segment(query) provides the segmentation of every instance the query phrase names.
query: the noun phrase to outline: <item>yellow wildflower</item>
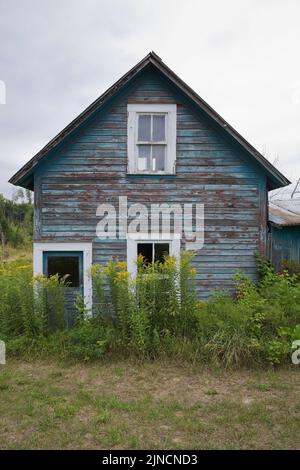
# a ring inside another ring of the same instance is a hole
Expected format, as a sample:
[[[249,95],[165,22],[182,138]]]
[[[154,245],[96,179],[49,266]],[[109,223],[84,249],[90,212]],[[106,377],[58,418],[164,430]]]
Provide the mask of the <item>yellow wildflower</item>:
[[[93,264],[91,268],[91,275],[92,277],[97,275],[101,270],[101,268],[100,264]]]
[[[205,302],[203,302],[199,301],[198,303],[197,301],[197,308],[199,309],[203,309],[205,306]]]
[[[166,256],[164,260],[164,263],[165,267],[170,268],[172,268],[176,266],[176,259],[172,256]]]
[[[19,266],[15,269],[19,270],[23,270],[28,269],[33,267],[30,265],[22,265],[24,266]]]
[[[125,262],[118,261],[116,264],[116,268],[120,270],[127,270],[127,263]]]
[[[117,279],[121,281],[125,281],[125,280],[127,281],[129,277],[129,273],[126,271],[121,271],[117,273]]]

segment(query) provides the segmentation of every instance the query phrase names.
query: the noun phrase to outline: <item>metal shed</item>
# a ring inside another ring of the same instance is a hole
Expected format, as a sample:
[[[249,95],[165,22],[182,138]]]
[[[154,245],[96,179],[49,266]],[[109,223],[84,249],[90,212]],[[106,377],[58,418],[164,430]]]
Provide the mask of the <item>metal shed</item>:
[[[291,261],[300,263],[300,199],[295,200],[291,199],[289,200],[276,200],[269,203],[269,227],[270,227],[268,248],[269,250],[269,257],[273,265],[277,268],[279,268],[281,261]]]

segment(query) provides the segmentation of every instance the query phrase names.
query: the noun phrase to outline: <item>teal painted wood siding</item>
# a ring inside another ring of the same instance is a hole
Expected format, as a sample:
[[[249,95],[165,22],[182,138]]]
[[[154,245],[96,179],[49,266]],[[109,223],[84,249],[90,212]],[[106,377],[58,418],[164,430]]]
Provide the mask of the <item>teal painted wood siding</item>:
[[[96,225],[99,220],[96,216],[97,205],[108,202],[118,205],[118,196],[128,196],[128,203],[143,203],[150,207],[150,203],[205,203],[205,246],[197,254],[194,262],[197,269],[197,283],[200,295],[206,298],[213,289],[233,289],[233,275],[239,268],[254,278],[256,274],[254,251],[259,250],[264,254],[266,242],[266,177],[242,149],[235,144],[203,114],[190,103],[169,83],[156,72],[149,69],[136,79],[130,86],[117,96],[100,112],[74,134],[40,166],[35,175],[36,210],[35,241],[93,241],[93,262],[104,263],[112,256],[126,261],[126,240],[98,240],[96,236]],[[177,147],[176,176],[148,176],[127,175],[127,104],[132,102],[177,103]]]
[[[278,269],[282,261],[292,261],[300,264],[300,226],[287,226],[279,227],[271,226],[270,237],[269,241],[270,245],[269,249],[270,251],[269,255],[270,259],[274,266]]]

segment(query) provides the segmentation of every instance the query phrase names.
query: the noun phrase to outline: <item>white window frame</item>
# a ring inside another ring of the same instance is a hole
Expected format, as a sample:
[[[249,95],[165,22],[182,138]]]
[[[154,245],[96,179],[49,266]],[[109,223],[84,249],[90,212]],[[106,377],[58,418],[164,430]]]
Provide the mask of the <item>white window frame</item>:
[[[33,244],[33,270],[34,276],[38,275],[43,274],[43,252],[54,252],[61,251],[66,252],[70,251],[71,252],[78,251],[83,253],[83,293],[85,304],[91,315],[92,308],[92,281],[91,277],[90,272],[92,265],[92,243],[83,243],[63,242],[59,243],[53,242],[37,242]]]
[[[169,254],[173,257],[179,262],[180,258],[181,239],[179,233],[178,236],[174,233],[174,238],[170,239],[170,238],[159,237],[157,234],[137,233],[127,234],[127,269],[130,274],[135,277],[137,273],[137,243],[169,243],[170,247]]]
[[[177,108],[176,104],[127,104],[128,117],[127,140],[128,163],[127,170],[128,174],[152,174],[156,175],[163,174],[175,174],[176,170],[176,132]],[[145,171],[139,171],[137,167],[137,149],[138,115],[141,114],[166,114],[166,129],[165,127],[167,145],[166,143],[165,171],[153,171],[149,170]]]

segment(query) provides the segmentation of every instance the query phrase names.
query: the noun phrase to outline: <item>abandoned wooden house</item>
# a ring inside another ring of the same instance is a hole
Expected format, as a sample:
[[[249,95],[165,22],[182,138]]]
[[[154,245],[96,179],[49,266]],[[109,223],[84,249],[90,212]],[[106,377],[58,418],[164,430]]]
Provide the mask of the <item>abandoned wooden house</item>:
[[[254,279],[256,275],[255,251],[266,253],[267,235],[268,191],[289,184],[288,180],[168,67],[155,53],[151,52],[104,93],[42,149],[11,178],[10,183],[35,191],[34,272],[49,275],[54,273],[71,274],[70,281],[74,291],[82,291],[88,306],[92,305],[92,284],[87,272],[93,263],[104,263],[112,256],[128,263],[128,269],[134,273],[135,259],[140,252],[150,260],[160,259],[165,252],[178,257],[188,242],[184,234],[179,237],[144,237],[142,230],[137,237],[117,236],[99,237],[95,231],[100,219],[97,207],[103,204],[113,205],[119,210],[119,196],[127,197],[127,205],[138,204],[150,208],[150,204],[204,204],[204,246],[196,251],[194,262],[197,272],[197,285],[200,297],[205,298],[214,290],[233,288],[233,276],[237,269],[242,270]],[[117,229],[124,232],[124,222],[122,218]]]

